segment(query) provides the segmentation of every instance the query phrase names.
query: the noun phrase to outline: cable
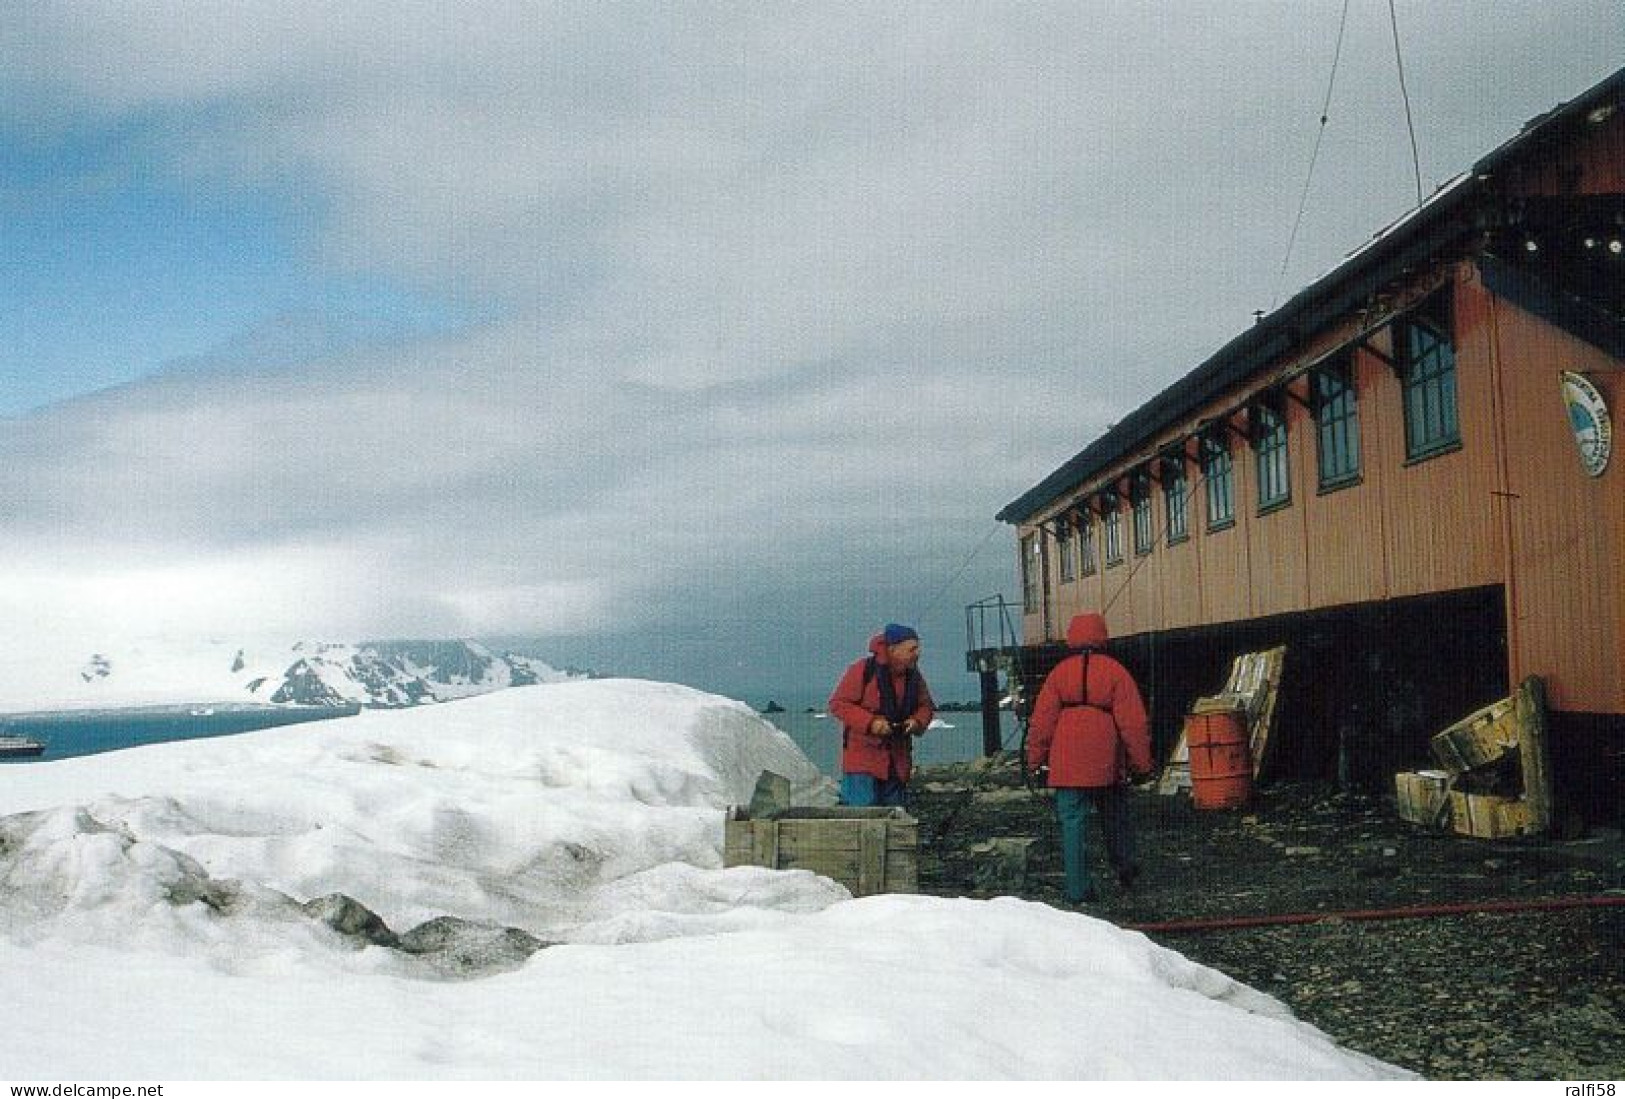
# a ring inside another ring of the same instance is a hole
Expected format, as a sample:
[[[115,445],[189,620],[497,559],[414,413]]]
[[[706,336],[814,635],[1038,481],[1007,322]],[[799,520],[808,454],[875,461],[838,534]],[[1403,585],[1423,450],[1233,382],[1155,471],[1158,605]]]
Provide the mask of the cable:
[[[1349,0],[1344,0],[1328,84],[1307,174],[1287,246],[1271,301],[1271,312],[1280,300],[1281,289],[1304,215],[1315,169],[1329,117],[1329,113],[1346,27],[1349,5]]]
[[[1410,101],[1407,89],[1394,0],[1388,0],[1389,13],[1398,72],[1399,84],[1403,101],[1412,154],[1418,209],[1424,204],[1423,184],[1419,160],[1419,154]]]
[[[1002,524],[995,523],[982,540],[967,556],[954,573],[928,601],[920,614],[916,616],[916,621],[922,621],[936,606],[940,600],[986,546],[1002,529]]]

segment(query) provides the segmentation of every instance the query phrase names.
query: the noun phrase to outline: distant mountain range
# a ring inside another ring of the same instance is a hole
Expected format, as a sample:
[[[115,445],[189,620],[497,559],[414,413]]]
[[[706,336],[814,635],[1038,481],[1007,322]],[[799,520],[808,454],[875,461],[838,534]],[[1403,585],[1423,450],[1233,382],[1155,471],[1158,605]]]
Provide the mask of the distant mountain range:
[[[26,681],[0,684],[0,711],[23,708],[30,703],[44,707],[122,706],[172,702],[239,703],[396,708],[446,701],[513,687],[588,677],[587,673],[556,668],[537,658],[489,648],[475,641],[371,641],[350,643],[302,642],[290,645],[240,646],[223,641],[174,644],[159,640],[134,643],[89,654],[72,669],[33,662],[25,677],[14,673],[8,678]],[[5,695],[14,695],[19,706],[7,706]]]
[[[382,641],[351,644],[295,644],[297,659],[279,673],[253,677],[244,683],[250,694],[272,703],[322,706],[359,705],[371,707],[403,707],[451,700],[501,689],[573,678],[537,659],[508,652],[498,654],[472,641]],[[234,663],[247,667],[240,652]]]

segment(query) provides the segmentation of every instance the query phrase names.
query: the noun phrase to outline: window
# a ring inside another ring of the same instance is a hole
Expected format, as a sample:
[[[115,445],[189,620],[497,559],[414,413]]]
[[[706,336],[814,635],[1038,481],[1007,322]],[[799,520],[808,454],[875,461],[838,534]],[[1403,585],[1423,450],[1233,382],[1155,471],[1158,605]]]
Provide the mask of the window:
[[[1202,445],[1202,473],[1205,485],[1208,529],[1213,530],[1231,526],[1234,521],[1233,464],[1227,441],[1222,433],[1204,437]]]
[[[1058,520],[1056,525],[1059,553],[1059,576],[1061,583],[1070,583],[1076,580],[1074,529],[1069,519],[1064,516]]]
[[[1167,528],[1167,541],[1170,545],[1188,539],[1187,481],[1184,454],[1164,457],[1162,467],[1162,480]]]
[[[1079,552],[1081,571],[1084,576],[1092,575],[1097,571],[1095,539],[1095,526],[1092,513],[1086,509],[1078,518]]]
[[[1036,533],[1021,538],[1021,556],[1024,612],[1030,614],[1038,613],[1042,606],[1042,548],[1040,536]]]
[[[1360,433],[1351,360],[1345,357],[1312,373],[1311,401],[1317,426],[1319,486],[1323,491],[1359,480],[1360,472]]]
[[[1138,556],[1153,551],[1155,540],[1150,479],[1147,473],[1141,472],[1134,475],[1130,488],[1130,497],[1133,522],[1134,549]]]
[[[1117,497],[1113,492],[1101,495],[1102,519],[1105,563],[1108,567],[1121,563],[1123,559],[1123,549],[1121,533],[1121,514]]]
[[[1287,444],[1288,440],[1286,417],[1277,403],[1261,403],[1253,407],[1252,417],[1257,476],[1258,504],[1260,512],[1276,509],[1290,503],[1290,489]]]
[[[1457,407],[1455,354],[1447,289],[1395,324],[1394,335],[1395,358],[1403,386],[1407,457],[1413,461],[1460,446],[1460,432]]]

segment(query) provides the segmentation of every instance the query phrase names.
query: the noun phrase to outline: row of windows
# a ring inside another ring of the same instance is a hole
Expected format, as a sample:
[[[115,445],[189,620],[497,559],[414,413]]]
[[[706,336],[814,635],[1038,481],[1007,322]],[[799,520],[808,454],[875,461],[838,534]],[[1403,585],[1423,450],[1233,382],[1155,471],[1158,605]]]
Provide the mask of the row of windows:
[[[1461,443],[1456,395],[1456,359],[1447,290],[1395,323],[1393,366],[1401,382],[1407,461],[1415,461],[1453,449]],[[1359,481],[1361,472],[1359,413],[1350,351],[1315,369],[1309,379],[1309,404],[1315,427],[1319,489],[1324,493]],[[1153,483],[1161,486],[1166,543],[1172,546],[1189,538],[1189,487],[1184,449],[1164,455],[1128,476],[1128,500],[1134,553],[1149,554],[1157,543],[1152,507]],[[1101,559],[1108,567],[1124,561],[1121,499],[1114,488],[1095,494],[1076,518],[1061,520],[1057,533],[1059,578],[1065,584],[1096,572]],[[1291,504],[1286,399],[1279,391],[1252,404],[1247,416],[1259,513],[1263,514]],[[1199,436],[1195,460],[1201,475],[1207,530],[1223,530],[1235,524],[1235,464],[1229,437],[1235,429],[1227,421]],[[1036,612],[1043,585],[1043,547],[1037,536],[1028,536],[1022,547],[1023,585],[1027,612]]]

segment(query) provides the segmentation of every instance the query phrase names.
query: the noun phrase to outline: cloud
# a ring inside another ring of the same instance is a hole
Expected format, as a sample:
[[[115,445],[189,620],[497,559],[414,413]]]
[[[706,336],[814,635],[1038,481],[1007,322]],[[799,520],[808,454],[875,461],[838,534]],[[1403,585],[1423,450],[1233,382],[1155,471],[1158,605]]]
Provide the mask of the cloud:
[[[13,132],[119,131],[107,177],[287,209],[308,269],[402,287],[468,323],[407,338],[333,337],[320,318],[289,317],[269,344],[247,333],[217,358],[0,423],[0,551],[15,567],[0,603],[16,615],[58,606],[63,627],[162,620],[181,630],[249,618],[299,632],[613,636],[669,662],[740,663],[766,644],[824,662],[884,617],[929,612],[949,638],[963,603],[1015,585],[1008,535],[973,557],[998,509],[1270,306],[1324,91],[1341,4],[687,5],[279,3],[28,6],[0,28],[0,84]],[[1399,4],[1429,181],[1443,178],[1616,65],[1622,32],[1612,3],[1503,4]],[[1329,267],[1413,200],[1387,23],[1353,13],[1328,140],[1286,292]]]

